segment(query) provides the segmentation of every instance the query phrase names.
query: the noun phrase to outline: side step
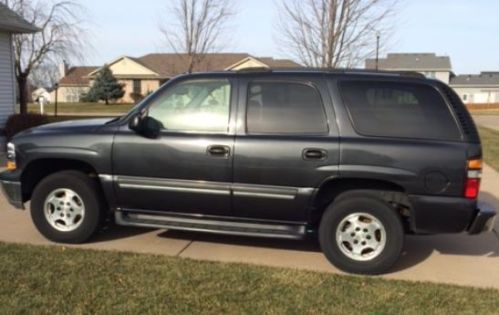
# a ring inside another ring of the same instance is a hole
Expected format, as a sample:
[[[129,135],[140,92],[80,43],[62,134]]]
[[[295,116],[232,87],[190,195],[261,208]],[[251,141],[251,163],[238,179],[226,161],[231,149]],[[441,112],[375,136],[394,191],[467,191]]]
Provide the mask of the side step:
[[[156,214],[122,211],[115,211],[115,220],[118,225],[129,226],[157,228],[211,233],[233,235],[290,239],[303,239],[306,235],[306,225],[292,225],[274,224],[255,222],[243,222],[231,220],[226,220],[206,218],[181,216],[173,214]]]

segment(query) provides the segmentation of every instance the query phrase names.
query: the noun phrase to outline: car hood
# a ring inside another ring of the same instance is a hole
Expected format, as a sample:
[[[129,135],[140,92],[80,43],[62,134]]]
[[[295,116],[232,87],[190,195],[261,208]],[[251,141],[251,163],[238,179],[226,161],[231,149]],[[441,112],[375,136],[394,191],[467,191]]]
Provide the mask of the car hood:
[[[90,132],[98,129],[103,126],[113,118],[98,118],[95,119],[72,120],[54,123],[47,124],[32,128],[18,134],[16,137],[30,134],[45,133],[53,133],[77,131],[86,131]]]

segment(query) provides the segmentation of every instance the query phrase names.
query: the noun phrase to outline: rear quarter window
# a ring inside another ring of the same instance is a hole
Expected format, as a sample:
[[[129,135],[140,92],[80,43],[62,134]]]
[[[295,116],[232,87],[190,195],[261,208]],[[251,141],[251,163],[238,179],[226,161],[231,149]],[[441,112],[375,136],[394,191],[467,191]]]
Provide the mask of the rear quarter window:
[[[461,139],[461,133],[449,108],[442,96],[435,88],[429,85],[417,83],[374,81],[342,81],[339,85],[341,95],[348,111],[355,129],[359,134],[371,136],[428,139],[457,141]]]

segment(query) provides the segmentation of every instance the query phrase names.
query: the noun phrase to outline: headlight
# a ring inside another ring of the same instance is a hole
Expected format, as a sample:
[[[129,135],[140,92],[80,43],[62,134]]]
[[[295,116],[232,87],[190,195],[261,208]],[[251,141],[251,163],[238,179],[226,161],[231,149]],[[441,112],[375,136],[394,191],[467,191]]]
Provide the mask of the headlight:
[[[15,146],[13,143],[9,142],[7,145],[7,170],[12,171],[16,170],[17,169],[16,160],[16,153]]]

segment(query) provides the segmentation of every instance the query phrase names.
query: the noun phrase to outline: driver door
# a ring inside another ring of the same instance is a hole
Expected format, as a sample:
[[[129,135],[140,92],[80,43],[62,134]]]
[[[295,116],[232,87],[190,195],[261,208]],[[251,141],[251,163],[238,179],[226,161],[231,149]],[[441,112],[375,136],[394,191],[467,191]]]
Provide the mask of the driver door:
[[[131,130],[126,126],[121,127],[115,138],[113,150],[113,165],[116,191],[119,207],[125,210],[145,210],[149,211],[191,213],[215,215],[229,215],[231,211],[230,200],[231,195],[230,188],[232,180],[232,162],[234,142],[234,132],[229,126],[234,114],[231,108],[235,108],[235,81],[228,78],[215,77],[177,80],[163,87],[147,103],[147,115],[161,122],[163,126],[158,139],[148,139]]]

